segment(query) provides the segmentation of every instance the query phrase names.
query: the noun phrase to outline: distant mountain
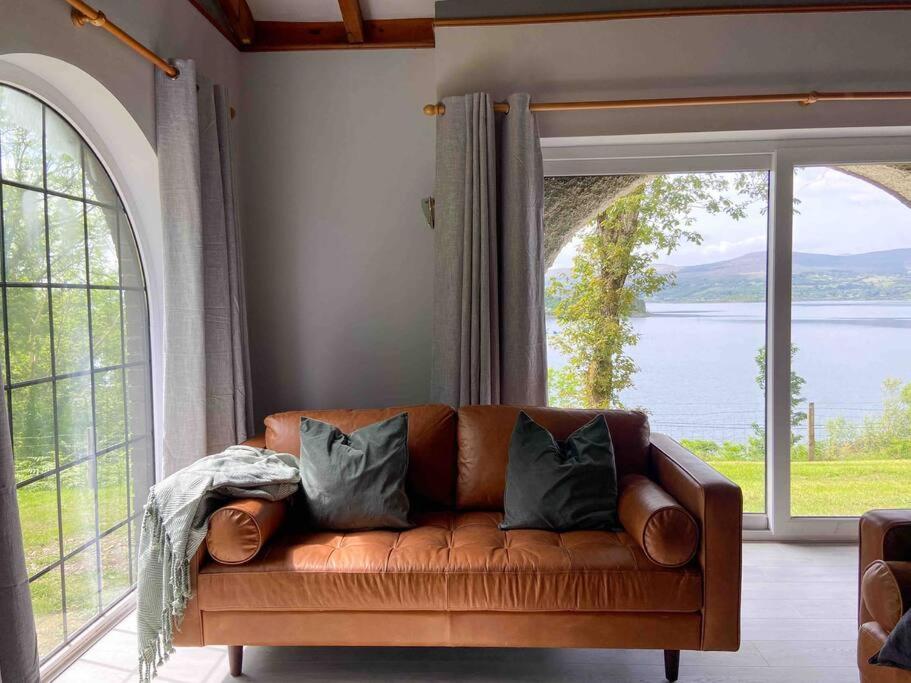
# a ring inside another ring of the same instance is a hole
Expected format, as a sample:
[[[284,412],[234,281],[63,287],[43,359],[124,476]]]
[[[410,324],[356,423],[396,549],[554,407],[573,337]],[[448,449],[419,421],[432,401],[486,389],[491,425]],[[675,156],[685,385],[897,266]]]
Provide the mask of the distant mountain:
[[[911,248],[846,255],[832,255],[795,252],[792,261],[793,299],[798,301],[819,300],[911,300]],[[675,283],[653,296],[650,300],[658,302],[701,302],[760,301],[765,298],[766,280],[766,252],[752,252],[733,259],[693,266],[677,267],[662,264],[662,271],[676,273]]]
[[[847,255],[833,255],[796,252],[793,256],[792,264],[793,300],[798,301],[835,300],[911,300],[911,249],[898,249]],[[763,301],[766,296],[766,252],[753,252],[735,258],[711,263],[680,267],[667,264],[656,264],[659,272],[675,274],[674,284],[652,296],[650,300],[658,302],[704,302]],[[548,270],[547,285],[555,278],[569,279],[572,270],[566,268]],[[548,313],[552,311],[557,302],[553,297],[548,297],[547,304]]]

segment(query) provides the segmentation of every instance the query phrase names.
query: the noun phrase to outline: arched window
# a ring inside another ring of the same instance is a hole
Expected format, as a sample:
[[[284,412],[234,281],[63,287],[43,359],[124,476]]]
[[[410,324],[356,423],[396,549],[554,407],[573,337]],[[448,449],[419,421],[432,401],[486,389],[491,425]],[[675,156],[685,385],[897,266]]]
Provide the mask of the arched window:
[[[127,213],[104,166],[73,127],[45,103],[13,87],[0,84],[0,306],[0,357],[13,443],[16,481],[27,563],[42,659],[59,649],[131,590],[135,581],[135,549],[143,502],[153,478],[153,460],[147,295],[141,264]]]

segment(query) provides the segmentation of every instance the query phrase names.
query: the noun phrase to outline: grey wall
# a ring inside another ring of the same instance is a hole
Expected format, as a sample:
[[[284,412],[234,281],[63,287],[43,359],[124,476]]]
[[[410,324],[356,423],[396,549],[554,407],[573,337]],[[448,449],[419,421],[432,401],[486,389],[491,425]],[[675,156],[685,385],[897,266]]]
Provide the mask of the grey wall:
[[[0,53],[38,53],[61,59],[80,68],[99,81],[121,101],[154,145],[154,68],[103,30],[89,26],[76,29],[70,21],[69,6],[61,0],[2,0],[2,20],[0,24]],[[179,57],[196,59],[199,73],[230,87],[236,98],[240,89],[239,73],[240,53],[186,0],[93,0],[90,4],[106,13],[109,18],[151,49],[166,58]]]
[[[509,92],[527,91],[538,101],[649,98],[821,90],[866,90],[911,89],[911,40],[911,11],[821,14],[726,16],[490,27],[438,28],[436,32],[437,83],[440,96],[484,89],[501,97]],[[544,136],[576,136],[861,126],[907,125],[911,118],[909,103],[782,105],[541,114],[538,121]]]
[[[280,409],[373,406],[427,402],[429,395],[433,235],[421,216],[420,199],[432,193],[435,123],[421,113],[421,105],[434,100],[434,52],[427,50],[254,54],[243,59],[244,94],[239,113],[242,140],[240,181],[245,197],[246,259],[256,418]]]

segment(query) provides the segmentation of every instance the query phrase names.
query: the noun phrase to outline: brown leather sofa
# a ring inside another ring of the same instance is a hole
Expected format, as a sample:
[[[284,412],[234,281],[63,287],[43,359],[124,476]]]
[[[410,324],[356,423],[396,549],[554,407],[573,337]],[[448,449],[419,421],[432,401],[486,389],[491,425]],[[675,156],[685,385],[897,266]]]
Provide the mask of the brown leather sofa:
[[[859,628],[857,652],[861,683],[911,683],[911,672],[869,664],[870,657],[878,652],[904,612],[911,608],[911,510],[875,510],[865,514],[860,520],[859,603]]]
[[[178,646],[228,645],[232,675],[240,675],[243,645],[643,648],[664,649],[667,678],[676,681],[680,650],[736,650],[739,646],[741,578],[741,489],[672,440],[650,432],[646,416],[640,412],[607,411],[621,481],[620,510],[624,531],[500,531],[509,439],[519,408],[502,406],[473,406],[454,411],[446,406],[428,405],[404,408],[287,412],[267,417],[265,434],[247,443],[299,454],[299,418],[304,415],[328,422],[347,432],[404,411],[409,412],[409,491],[415,528],[405,531],[332,532],[309,529],[285,503],[237,500],[212,515],[208,537],[192,563],[193,596],[174,640]],[[597,415],[599,411],[528,408],[527,412],[560,440]]]

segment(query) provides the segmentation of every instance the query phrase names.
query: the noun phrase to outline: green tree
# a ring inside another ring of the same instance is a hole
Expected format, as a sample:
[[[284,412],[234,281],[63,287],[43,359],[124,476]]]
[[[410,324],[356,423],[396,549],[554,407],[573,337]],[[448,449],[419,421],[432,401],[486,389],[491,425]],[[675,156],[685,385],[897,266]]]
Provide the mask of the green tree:
[[[807,419],[807,413],[799,409],[805,401],[802,393],[806,380],[794,371],[794,361],[799,350],[793,343],[790,350],[791,366],[789,388],[791,417],[790,415],[791,435],[792,446],[797,444],[802,439],[796,432],[796,428],[803,424]],[[762,391],[766,392],[767,378],[766,347],[762,346],[758,351],[755,357],[755,361],[757,368],[756,382]],[[765,428],[754,422],[753,427],[755,438],[759,439],[763,449],[765,442]]]
[[[855,437],[849,447],[846,454],[862,458],[911,458],[911,383],[904,383],[896,378],[888,378],[882,383],[883,397],[882,412],[878,416],[865,418],[862,425],[854,430]],[[844,457],[833,444],[831,450],[835,457]],[[827,433],[831,430],[830,423],[827,423]]]
[[[556,404],[607,407],[619,405],[619,393],[631,385],[637,367],[627,351],[639,341],[629,322],[638,300],[643,300],[673,283],[674,275],[657,268],[658,259],[673,252],[682,243],[700,243],[702,238],[694,228],[696,210],[727,215],[738,221],[745,216],[747,206],[757,198],[766,196],[766,176],[757,172],[732,175],[712,174],[660,175],[615,201],[596,217],[591,227],[584,235],[569,278],[553,280],[548,290],[549,297],[558,302],[553,310],[561,328],[554,340],[555,346],[569,356],[569,363],[560,372],[552,401]]]
[[[825,421],[825,438],[817,442],[817,457],[821,460],[856,460],[911,459],[911,384],[896,378],[888,378],[882,382],[882,410],[875,415],[866,416],[861,423],[853,422],[841,415]]]

